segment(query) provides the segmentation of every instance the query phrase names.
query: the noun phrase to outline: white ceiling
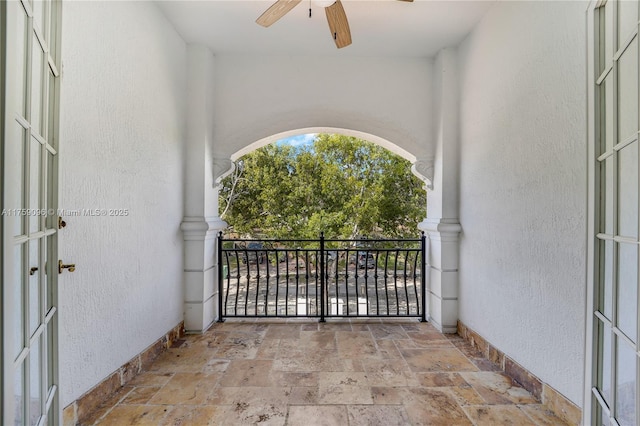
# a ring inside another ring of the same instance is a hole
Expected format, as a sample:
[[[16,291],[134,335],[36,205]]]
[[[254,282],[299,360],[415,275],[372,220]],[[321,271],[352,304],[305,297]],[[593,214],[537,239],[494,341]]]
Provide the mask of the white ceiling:
[[[208,45],[214,54],[318,55],[379,56],[432,56],[443,47],[455,46],[466,36],[496,0],[486,1],[444,1],[416,0],[412,3],[390,0],[342,0],[349,21],[353,44],[340,50],[336,49],[329,30],[323,8],[311,4],[312,15],[309,19],[309,0],[304,0],[280,20],[267,29],[254,23],[258,16],[276,0],[180,0],[175,1],[158,1],[159,7],[187,42]]]

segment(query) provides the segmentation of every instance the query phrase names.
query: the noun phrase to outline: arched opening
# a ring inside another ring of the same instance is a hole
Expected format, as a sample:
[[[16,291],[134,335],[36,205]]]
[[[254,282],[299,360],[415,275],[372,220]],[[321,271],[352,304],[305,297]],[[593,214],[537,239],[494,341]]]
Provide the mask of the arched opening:
[[[386,139],[373,134],[345,128],[327,127],[308,127],[306,128],[300,128],[271,135],[256,141],[237,151],[231,155],[231,160],[235,161],[244,155],[261,147],[293,136],[307,134],[339,134],[365,140],[381,146],[409,161],[413,164],[416,162],[416,156],[407,151],[398,145]]]
[[[385,146],[358,138],[360,132],[349,132],[353,135],[323,133],[305,138],[301,146],[292,146],[290,133],[263,139],[233,155],[235,168],[218,184],[221,216],[230,227],[218,239],[218,271],[220,318],[237,317],[319,317],[322,322],[325,317],[416,317],[426,320],[425,240],[417,226],[425,216],[426,194],[423,182],[411,173],[413,156],[397,146],[384,141]]]
[[[426,195],[423,182],[412,173],[414,157],[398,146],[378,138],[376,143],[361,138],[361,132],[348,132],[352,135],[332,133],[306,133],[266,138],[247,147],[232,156],[234,168],[218,182],[220,216],[234,232],[246,235],[277,237],[311,237],[323,232],[330,237],[355,238],[364,236],[382,238],[415,236],[418,232],[418,223],[425,218]]]

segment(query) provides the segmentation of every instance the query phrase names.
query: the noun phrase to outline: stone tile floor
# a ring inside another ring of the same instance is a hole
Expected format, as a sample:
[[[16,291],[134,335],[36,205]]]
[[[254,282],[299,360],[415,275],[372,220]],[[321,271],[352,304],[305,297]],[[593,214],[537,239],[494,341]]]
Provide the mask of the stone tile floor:
[[[560,425],[564,423],[538,403],[532,395],[502,374],[460,337],[440,335],[430,324],[407,321],[400,322],[367,320],[346,322],[227,322],[214,325],[206,334],[185,336],[95,413],[86,424],[113,425],[351,425]]]

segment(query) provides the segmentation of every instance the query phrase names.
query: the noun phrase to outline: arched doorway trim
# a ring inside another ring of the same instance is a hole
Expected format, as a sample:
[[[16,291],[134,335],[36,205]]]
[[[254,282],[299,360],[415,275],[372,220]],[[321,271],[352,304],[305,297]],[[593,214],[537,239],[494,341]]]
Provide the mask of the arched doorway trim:
[[[398,145],[384,138],[365,132],[345,128],[329,127],[306,127],[278,133],[261,139],[249,144],[232,154],[229,159],[217,158],[214,161],[214,180],[217,185],[226,176],[232,172],[235,162],[243,156],[259,148],[274,142],[293,136],[305,134],[316,134],[320,133],[339,134],[351,136],[371,142],[383,147],[412,163],[411,172],[425,182],[427,189],[433,189],[433,159],[427,159],[419,158]]]

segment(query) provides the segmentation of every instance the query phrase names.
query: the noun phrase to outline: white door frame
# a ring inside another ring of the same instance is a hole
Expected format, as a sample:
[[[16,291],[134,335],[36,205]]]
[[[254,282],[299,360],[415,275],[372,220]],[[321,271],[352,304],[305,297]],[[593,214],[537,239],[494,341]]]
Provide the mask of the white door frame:
[[[0,2],[0,102],[2,109],[0,120],[0,159],[2,178],[0,188],[0,236],[2,240],[0,255],[2,323],[0,338],[2,377],[0,407],[0,424],[31,423],[55,425],[62,423],[59,398],[57,329],[58,325],[57,298],[58,163],[60,67],[61,0],[12,0]]]
[[[619,111],[630,111],[629,106],[640,99],[640,90],[628,99],[629,90],[627,84],[634,81],[638,86],[638,67],[640,59],[640,42],[638,36],[638,18],[626,10],[618,15],[619,2],[615,0],[592,0],[587,9],[587,49],[588,197],[587,286],[583,418],[584,425],[600,424],[602,417],[614,417],[626,413],[617,403],[619,390],[618,376],[631,370],[617,366],[620,354],[629,355],[631,363],[635,362],[635,388],[626,388],[623,395],[628,396],[631,389],[635,392],[635,420],[640,419],[640,290],[638,283],[640,258],[638,207],[627,202],[636,198],[640,182],[627,179],[635,172],[622,173],[622,167],[635,167],[637,175],[639,167],[637,151],[633,162],[633,150],[638,150],[638,127],[640,112],[636,110],[636,127],[626,128],[633,114],[625,115]],[[628,79],[629,67],[623,71],[621,63],[624,57],[625,64],[635,64],[635,75]],[[635,269],[636,300],[628,296],[634,287],[631,278]],[[629,253],[629,249],[636,250],[635,264],[623,252]],[[635,318],[630,318],[633,307],[635,302]],[[618,423],[612,419],[606,419],[614,426]],[[635,61],[627,61],[635,55]],[[624,202],[626,209],[620,206]]]

